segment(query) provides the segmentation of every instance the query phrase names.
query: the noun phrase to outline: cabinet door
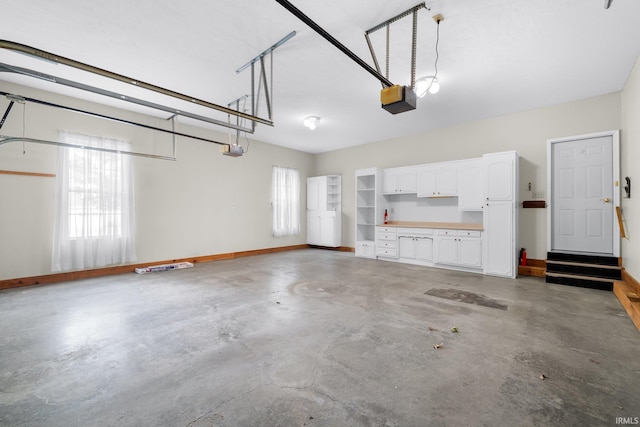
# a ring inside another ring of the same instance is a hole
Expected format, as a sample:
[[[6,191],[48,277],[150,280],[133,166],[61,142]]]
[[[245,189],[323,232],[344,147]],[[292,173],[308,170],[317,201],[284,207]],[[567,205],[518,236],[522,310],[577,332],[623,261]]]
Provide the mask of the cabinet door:
[[[328,188],[326,176],[319,176],[317,177],[313,177],[307,178],[307,210],[327,210],[328,201],[327,198]]]
[[[417,193],[417,170],[413,167],[409,168],[403,168],[398,171],[397,179],[398,181],[398,192],[405,193]]]
[[[332,211],[324,211],[318,213],[320,218],[319,223],[319,246],[336,247],[340,246],[341,242],[340,217],[339,219],[340,212]]]
[[[436,241],[437,243],[436,245],[435,262],[439,263],[450,264],[457,264],[457,237],[438,236]]]
[[[489,155],[484,158],[485,164],[486,181],[485,190],[486,200],[514,200],[514,154],[502,154],[500,155]]]
[[[335,232],[335,227],[336,219],[334,215],[331,215],[332,212],[328,213],[323,213],[320,218],[320,237],[321,245],[326,246],[333,247],[337,246],[335,240],[336,233]]]
[[[397,171],[393,170],[385,170],[383,174],[383,179],[382,186],[384,194],[393,194],[397,193],[398,187],[398,181],[399,177]]]
[[[460,237],[458,240],[458,264],[469,267],[475,267],[479,268],[482,267],[482,242],[481,238],[474,237],[470,238]]]
[[[356,243],[356,249],[355,256],[359,257],[370,258],[375,258],[375,246],[374,242],[370,241],[362,241]]]
[[[319,213],[314,211],[309,211],[307,214],[307,243],[315,245],[321,245],[321,227],[320,223],[321,221],[321,217]]]
[[[484,234],[485,238],[484,253],[484,273],[489,274],[511,277],[515,277],[515,256],[514,213],[514,202],[487,202],[484,213]]]
[[[320,210],[319,204],[320,184],[320,180],[316,177],[307,178],[307,210]]]
[[[432,197],[437,194],[436,185],[437,176],[436,169],[430,166],[424,166],[419,169],[417,176],[417,189],[418,197]]]
[[[415,258],[422,261],[433,261],[433,239],[430,237],[417,237],[415,242],[416,244],[416,254]]]
[[[457,167],[454,165],[442,165],[437,168],[436,185],[436,194],[439,196],[455,196],[458,194],[457,185]]]
[[[415,238],[411,237],[402,236],[398,238],[398,244],[399,258],[403,258],[416,259],[416,245]]]
[[[482,159],[474,159],[472,160],[460,162],[458,169],[458,210],[464,210],[479,211],[483,209],[484,201],[483,187],[484,175]]]

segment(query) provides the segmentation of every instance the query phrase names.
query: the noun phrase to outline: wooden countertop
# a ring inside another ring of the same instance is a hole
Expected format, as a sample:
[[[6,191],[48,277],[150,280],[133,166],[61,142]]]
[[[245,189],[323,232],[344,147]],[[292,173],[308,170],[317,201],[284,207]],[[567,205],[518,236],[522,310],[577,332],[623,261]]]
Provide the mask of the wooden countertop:
[[[420,228],[450,229],[463,230],[483,231],[483,224],[469,223],[443,222],[422,222],[400,221],[391,221],[387,224],[377,224],[377,226],[384,227]]]

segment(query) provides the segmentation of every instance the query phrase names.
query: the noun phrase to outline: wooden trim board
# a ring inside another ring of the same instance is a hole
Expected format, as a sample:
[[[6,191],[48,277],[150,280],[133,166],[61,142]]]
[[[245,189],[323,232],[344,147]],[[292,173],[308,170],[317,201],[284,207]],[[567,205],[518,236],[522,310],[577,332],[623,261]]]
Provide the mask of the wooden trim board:
[[[640,331],[640,282],[623,269],[622,274],[623,281],[615,281],[613,291],[616,296],[638,330]]]
[[[195,257],[124,265],[107,267],[88,270],[56,273],[38,276],[12,279],[0,280],[0,290],[55,283],[112,275],[135,272],[135,268],[140,268],[157,265],[172,263],[185,262],[198,263],[230,259],[249,256],[281,252],[293,250],[306,249],[310,246],[306,244],[297,245],[253,250]]]
[[[308,247],[313,248],[328,250],[330,250],[342,252],[355,252],[355,248],[347,247],[348,246],[332,247],[327,247],[316,245],[308,245]]]
[[[524,201],[522,202],[523,208],[546,208],[546,202],[543,200],[530,200],[528,201]]]
[[[546,269],[546,260],[527,259],[527,266],[518,265],[518,274],[524,276],[545,277]]]
[[[45,173],[27,172],[18,171],[0,170],[0,174],[11,175],[27,176],[40,177],[56,177],[56,175],[54,174]]]
[[[635,292],[640,294],[640,281],[639,281],[629,274],[627,270],[622,270],[622,275],[623,281],[629,284]]]

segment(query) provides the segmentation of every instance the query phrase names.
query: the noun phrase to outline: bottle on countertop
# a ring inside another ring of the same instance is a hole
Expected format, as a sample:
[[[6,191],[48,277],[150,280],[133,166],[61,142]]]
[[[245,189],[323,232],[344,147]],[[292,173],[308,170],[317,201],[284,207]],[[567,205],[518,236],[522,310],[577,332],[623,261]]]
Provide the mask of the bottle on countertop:
[[[388,214],[387,209],[385,209],[384,214],[384,224],[388,224]]]

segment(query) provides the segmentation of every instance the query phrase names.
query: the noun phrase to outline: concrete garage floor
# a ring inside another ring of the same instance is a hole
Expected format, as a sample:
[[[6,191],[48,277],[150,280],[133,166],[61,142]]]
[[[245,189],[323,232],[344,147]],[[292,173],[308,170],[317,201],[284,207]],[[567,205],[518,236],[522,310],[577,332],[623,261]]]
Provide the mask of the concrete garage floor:
[[[131,274],[0,292],[0,426],[475,426],[616,425],[640,416],[640,335],[612,293],[547,284],[536,278],[507,279],[356,258],[352,254],[310,249],[200,264],[190,269],[143,275]]]

